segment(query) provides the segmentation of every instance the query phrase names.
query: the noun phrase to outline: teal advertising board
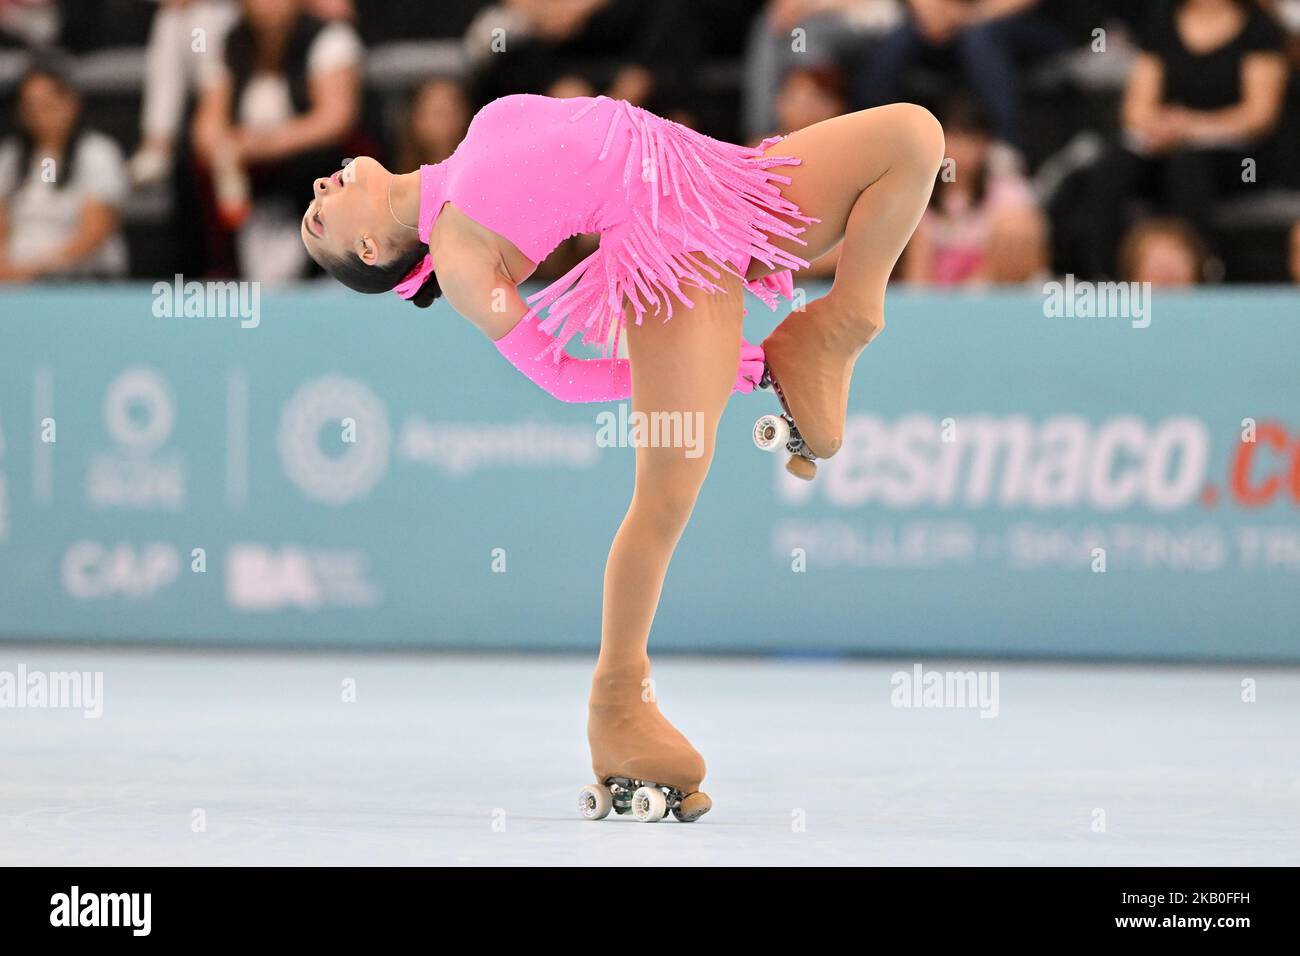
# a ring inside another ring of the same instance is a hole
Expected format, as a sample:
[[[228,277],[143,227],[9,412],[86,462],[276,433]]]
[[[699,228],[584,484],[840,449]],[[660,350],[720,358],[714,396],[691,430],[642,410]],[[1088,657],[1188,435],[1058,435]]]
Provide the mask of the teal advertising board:
[[[632,492],[632,449],[598,444],[603,407],[556,403],[502,361],[488,342],[443,303],[423,312],[390,297],[359,297],[316,286],[259,294],[256,320],[157,315],[159,296],[148,286],[32,291],[0,295],[0,638],[196,644],[590,650],[598,643],[603,557]],[[1277,290],[1155,294],[1145,328],[1130,320],[1054,316],[1040,290],[982,295],[893,294],[888,328],[857,364],[845,449],[809,485],[796,482],[749,441],[752,420],[775,407],[768,392],[732,398],[713,469],[669,575],[651,646],[660,650],[1300,661],[1300,296]],[[746,337],[758,342],[778,318],[751,301]]]

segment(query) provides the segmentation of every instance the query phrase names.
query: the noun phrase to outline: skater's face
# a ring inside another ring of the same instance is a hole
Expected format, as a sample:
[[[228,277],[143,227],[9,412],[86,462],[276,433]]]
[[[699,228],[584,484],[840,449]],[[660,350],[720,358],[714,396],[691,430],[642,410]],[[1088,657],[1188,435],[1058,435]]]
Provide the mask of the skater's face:
[[[338,260],[350,252],[368,266],[387,261],[395,250],[387,203],[387,191],[391,174],[373,158],[359,157],[331,175],[314,180],[313,199],[307,208],[301,223],[301,236],[309,252],[317,262]]]

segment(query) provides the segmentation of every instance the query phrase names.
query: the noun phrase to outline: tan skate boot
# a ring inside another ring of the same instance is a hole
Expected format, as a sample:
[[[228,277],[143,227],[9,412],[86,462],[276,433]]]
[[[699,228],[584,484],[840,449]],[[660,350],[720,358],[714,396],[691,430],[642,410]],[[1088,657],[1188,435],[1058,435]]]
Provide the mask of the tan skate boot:
[[[692,822],[710,809],[712,801],[698,789],[707,769],[703,758],[657,708],[647,666],[616,672],[598,672],[593,679],[589,708],[588,735],[596,784],[582,788],[579,795],[579,810],[590,819],[601,819],[613,809],[650,823],[660,819],[670,810],[679,821]]]
[[[802,312],[791,312],[762,344],[770,381],[794,427],[784,429],[768,415],[755,427],[755,442],[772,451],[794,437],[795,449],[787,469],[801,478],[811,479],[816,471],[813,460],[833,457],[842,445],[852,370],[857,357],[883,326],[881,318],[843,310],[827,297],[810,303]],[[768,427],[765,445],[760,428]]]

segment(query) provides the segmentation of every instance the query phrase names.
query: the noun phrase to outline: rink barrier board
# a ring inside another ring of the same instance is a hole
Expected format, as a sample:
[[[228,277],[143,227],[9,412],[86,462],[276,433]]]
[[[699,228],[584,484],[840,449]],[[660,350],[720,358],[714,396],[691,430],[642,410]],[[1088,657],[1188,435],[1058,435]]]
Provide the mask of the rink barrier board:
[[[184,302],[145,284],[93,289],[30,290],[0,295],[0,638],[183,643],[593,650],[598,639],[603,559],[632,492],[632,448],[599,445],[631,421],[626,405],[561,405],[524,379],[443,302],[419,311],[393,297],[359,297],[321,287],[256,292],[256,316],[184,317]],[[754,418],[777,408],[770,393],[734,397],[723,420],[714,466],[670,571],[652,639],[657,650],[1300,661],[1300,296],[1291,289],[1153,294],[1144,321],[1054,314],[1042,292],[890,295],[887,329],[857,364],[845,448],[810,485],[796,482],[749,441]],[[779,318],[751,298],[745,336],[759,342]]]

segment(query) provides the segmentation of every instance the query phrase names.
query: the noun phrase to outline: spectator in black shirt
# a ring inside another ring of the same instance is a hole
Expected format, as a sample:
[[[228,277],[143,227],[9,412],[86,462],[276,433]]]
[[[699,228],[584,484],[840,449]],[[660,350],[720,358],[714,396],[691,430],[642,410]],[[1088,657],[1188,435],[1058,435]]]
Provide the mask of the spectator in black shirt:
[[[1281,32],[1272,19],[1249,0],[1177,0],[1160,6],[1140,38],[1142,50],[1128,80],[1121,111],[1122,141],[1095,167],[1090,207],[1096,230],[1087,245],[1090,260],[1084,269],[1091,274],[1114,275],[1116,249],[1127,224],[1129,198],[1145,192],[1162,211],[1191,223],[1203,241],[1210,241],[1210,217],[1216,200],[1256,180],[1243,176],[1243,161],[1276,129],[1288,80]],[[1268,171],[1254,168],[1259,181],[1266,180]]]

